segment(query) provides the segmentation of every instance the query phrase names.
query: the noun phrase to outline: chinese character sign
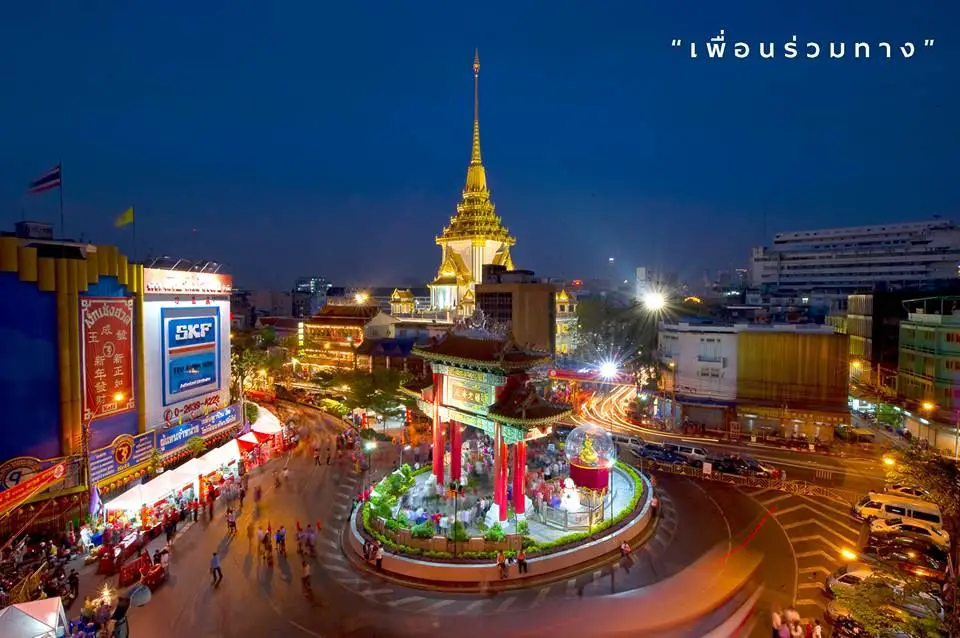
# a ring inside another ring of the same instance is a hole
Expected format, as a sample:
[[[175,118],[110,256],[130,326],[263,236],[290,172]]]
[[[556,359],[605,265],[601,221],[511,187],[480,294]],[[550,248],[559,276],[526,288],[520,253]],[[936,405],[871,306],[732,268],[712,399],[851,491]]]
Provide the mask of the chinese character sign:
[[[81,298],[80,307],[83,398],[83,419],[87,422],[95,418],[121,413],[134,409],[135,403],[133,380],[133,300],[129,298]]]

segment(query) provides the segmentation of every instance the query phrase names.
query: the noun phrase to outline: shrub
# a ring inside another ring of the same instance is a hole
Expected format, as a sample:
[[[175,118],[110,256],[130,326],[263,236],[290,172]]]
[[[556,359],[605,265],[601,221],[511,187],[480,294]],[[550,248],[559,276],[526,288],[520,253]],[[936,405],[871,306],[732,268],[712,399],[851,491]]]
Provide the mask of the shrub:
[[[484,536],[485,540],[493,542],[500,542],[505,540],[506,535],[499,522],[494,524],[485,532]]]
[[[451,527],[448,532],[448,538],[455,541],[462,542],[469,540],[469,535],[465,524],[460,521],[456,521]]]
[[[432,538],[435,533],[435,529],[432,523],[426,520],[425,522],[415,525],[411,529],[411,534],[414,538],[427,539]]]
[[[525,520],[521,520],[516,522],[516,533],[524,536],[529,533],[529,523]]]

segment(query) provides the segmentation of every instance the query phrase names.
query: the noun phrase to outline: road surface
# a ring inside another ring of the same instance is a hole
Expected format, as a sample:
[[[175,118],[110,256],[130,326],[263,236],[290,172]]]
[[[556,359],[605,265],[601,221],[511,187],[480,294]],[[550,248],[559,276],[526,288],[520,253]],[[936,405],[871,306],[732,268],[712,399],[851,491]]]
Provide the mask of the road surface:
[[[745,547],[764,554],[760,570],[767,585],[765,606],[790,602],[796,591],[797,575],[789,538],[758,501],[729,486],[705,483],[672,475],[657,476],[663,515],[654,537],[627,560],[589,566],[588,571],[553,582],[543,581],[528,589],[479,594],[463,594],[428,591],[386,582],[370,571],[359,571],[343,556],[339,539],[362,479],[335,466],[315,467],[308,451],[289,458],[290,483],[276,490],[269,475],[252,478],[252,486],[263,480],[266,495],[259,513],[247,502],[238,523],[239,535],[228,538],[220,510],[212,523],[200,522],[180,535],[173,549],[172,580],[157,591],[148,605],[130,611],[131,635],[141,638],[168,638],[172,636],[246,638],[250,636],[397,637],[455,634],[460,638],[496,634],[513,636],[518,627],[548,624],[558,609],[581,608],[586,615],[599,598],[661,582],[682,571],[718,544],[733,552]],[[319,520],[324,522],[312,579],[315,598],[309,601],[301,592],[299,559],[292,555],[269,568],[259,560],[247,536],[257,525],[287,526]],[[337,421],[308,410],[304,418],[314,437],[327,436],[337,428]],[[208,566],[213,550],[222,556],[224,580],[218,588],[211,587]],[[93,589],[99,584],[85,575],[84,589]],[[604,618],[597,618],[596,636],[603,635]]]

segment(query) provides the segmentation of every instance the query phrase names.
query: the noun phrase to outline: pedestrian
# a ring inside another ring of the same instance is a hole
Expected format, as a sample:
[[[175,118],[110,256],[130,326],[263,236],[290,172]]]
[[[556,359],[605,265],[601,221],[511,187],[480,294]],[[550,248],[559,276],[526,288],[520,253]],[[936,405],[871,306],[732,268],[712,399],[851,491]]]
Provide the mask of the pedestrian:
[[[378,540],[375,554],[376,568],[378,571],[382,571],[382,563],[384,555],[384,551],[381,543]]]
[[[68,577],[68,582],[71,594],[71,595],[75,600],[78,596],[79,590],[79,575],[76,569],[72,569]]]
[[[302,587],[304,595],[308,596],[312,596],[311,571],[311,567],[307,560],[303,559],[301,564],[302,570]]]
[[[331,462],[331,451],[328,447],[326,455],[326,465],[330,466]]]
[[[528,568],[524,550],[522,548],[517,551],[516,555],[516,559],[518,566],[518,573],[523,574],[528,573]]]
[[[161,563],[161,552],[159,548],[154,552],[152,561],[154,565],[160,565]]]
[[[163,569],[165,577],[169,578],[170,572],[170,553],[168,548],[164,547],[161,552],[160,557],[160,563]]]
[[[214,586],[218,586],[223,578],[219,558],[217,552],[213,552],[210,562],[210,569]]]
[[[496,557],[496,563],[499,570],[500,579],[505,579],[508,575],[508,568],[504,552],[502,551],[498,551]]]
[[[241,484],[239,492],[239,498],[240,508],[242,508],[243,504],[246,494],[246,490],[245,483]]]
[[[190,505],[192,511],[193,521],[196,522],[198,521],[199,509],[199,502],[197,499],[193,499]]]
[[[651,511],[651,516],[656,517],[659,506],[659,498],[655,495],[651,498],[651,503],[650,507]]]
[[[314,462],[315,466],[319,466],[320,464],[320,454],[319,450],[315,448],[313,455]]]
[[[821,624],[819,620],[814,620],[814,625],[812,631],[812,638],[822,638],[822,629]]]

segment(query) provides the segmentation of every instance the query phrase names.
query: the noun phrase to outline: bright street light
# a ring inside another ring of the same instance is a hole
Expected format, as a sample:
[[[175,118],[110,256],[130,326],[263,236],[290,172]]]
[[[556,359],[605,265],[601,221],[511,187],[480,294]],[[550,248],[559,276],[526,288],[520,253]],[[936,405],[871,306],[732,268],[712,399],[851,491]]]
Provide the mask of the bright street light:
[[[858,554],[847,548],[843,548],[840,553],[842,558],[848,561],[853,561],[858,558]]]
[[[643,303],[646,309],[653,312],[657,312],[664,309],[666,305],[666,298],[661,292],[651,291],[643,295]]]
[[[369,452],[373,451],[376,447],[376,443],[372,441],[368,441],[364,443],[364,447],[365,451]]]
[[[925,411],[930,411],[934,409],[936,407],[934,403],[930,401],[923,401],[921,404],[921,408]]]
[[[616,377],[618,373],[618,367],[615,361],[603,361],[599,367],[599,375],[605,379],[612,379]]]
[[[884,465],[893,467],[896,463],[895,459],[891,456],[884,456],[882,460]]]

